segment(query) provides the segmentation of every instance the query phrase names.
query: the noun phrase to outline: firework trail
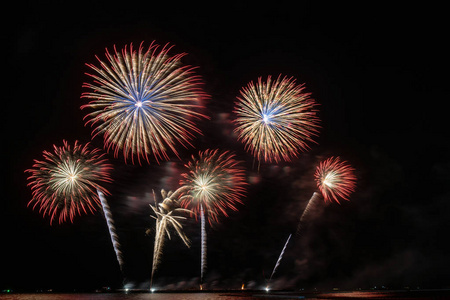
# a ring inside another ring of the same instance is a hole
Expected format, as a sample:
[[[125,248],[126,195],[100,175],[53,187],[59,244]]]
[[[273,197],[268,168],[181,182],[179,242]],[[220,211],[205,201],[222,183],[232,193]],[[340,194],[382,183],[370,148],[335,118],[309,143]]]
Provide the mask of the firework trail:
[[[296,236],[299,236],[304,223],[305,219],[308,214],[320,199],[320,194],[316,192],[314,192],[302,214],[299,221],[296,232]]]
[[[204,212],[202,204],[200,207],[201,223],[201,284],[203,284],[204,273],[206,268],[207,250],[207,240],[205,224],[205,219]]]
[[[157,204],[155,199],[155,206],[150,205],[156,216],[150,216],[156,220],[156,224],[154,249],[150,287],[152,286],[154,274],[157,269],[161,259],[165,233],[170,240],[171,238],[169,227],[173,227],[187,247],[190,247],[190,241],[186,236],[182,230],[183,228],[179,220],[185,220],[185,217],[177,215],[179,213],[191,213],[191,211],[180,207],[178,200],[182,198],[182,192],[184,188],[182,187],[174,192],[170,191],[167,194],[164,190],[160,191],[164,199],[162,203]]]
[[[293,234],[290,234],[284,246],[276,263],[272,273],[269,279],[269,283],[272,278],[276,270],[280,263],[286,248],[292,235]]]
[[[113,246],[116,256],[118,262],[120,267],[120,269],[123,273],[123,260],[122,253],[120,249],[120,245],[116,231],[110,208],[103,193],[99,190],[97,190],[98,195],[100,199],[103,210],[105,217]]]
[[[243,203],[240,199],[244,194],[246,184],[244,168],[240,166],[240,162],[235,159],[235,155],[227,151],[211,150],[209,149],[204,152],[200,151],[198,157],[192,156],[192,160],[186,165],[188,172],[182,174],[184,179],[180,180],[180,185],[186,188],[187,192],[181,201],[182,207],[191,207],[195,216],[200,215],[201,221],[202,250],[201,257],[201,283],[203,283],[204,273],[206,266],[206,239],[205,220],[208,219],[209,223],[218,222],[218,216],[222,214],[227,217],[227,209],[231,209],[237,212],[236,203]]]
[[[265,83],[260,76],[256,85],[252,81],[240,91],[241,97],[237,97],[237,101],[234,110],[236,114],[235,131],[238,135],[238,139],[244,144],[246,150],[250,152],[257,160],[269,162],[290,161],[292,157],[296,157],[302,151],[309,149],[308,142],[313,142],[313,137],[318,135],[319,121],[316,109],[317,103],[311,98],[309,93],[303,93],[304,85],[296,85],[295,79],[279,76],[274,82],[269,75]]]
[[[339,157],[331,157],[323,161],[322,161],[316,169],[314,176],[318,187],[326,203],[327,202],[335,201],[340,204],[339,199],[343,199],[348,201],[351,193],[354,192],[356,184],[356,177],[354,174],[354,169],[346,161],[342,161]],[[320,193],[314,192],[305,209],[301,217],[298,225],[296,234],[299,235],[300,232],[304,223],[304,220],[308,213],[320,199]]]
[[[93,213],[100,204],[96,189],[105,194],[109,192],[99,184],[112,182],[110,175],[112,167],[103,156],[105,155],[100,153],[100,149],[90,149],[89,143],[82,145],[76,140],[73,147],[64,140],[61,148],[54,145],[54,153],[43,151],[44,161],[34,160],[33,168],[25,171],[32,174],[28,178],[32,193],[32,199],[27,205],[34,203],[32,209],[39,205],[39,212],[46,216],[50,216],[50,225],[57,217],[61,223],[68,219],[72,222],[75,215],[89,212]]]
[[[89,103],[81,106],[82,109],[89,108],[94,110],[84,117],[89,120],[85,123],[95,127],[92,133],[93,137],[99,134],[103,135],[105,147],[108,151],[112,147],[116,157],[122,148],[125,160],[131,156],[132,164],[136,155],[140,164],[141,157],[149,161],[148,155],[152,154],[157,161],[161,159],[168,159],[167,148],[178,156],[176,145],[180,143],[183,147],[192,146],[191,141],[195,134],[201,134],[194,121],[199,119],[208,118],[200,112],[204,107],[203,102],[209,97],[201,88],[202,83],[200,76],[194,74],[194,67],[182,65],[181,59],[186,53],[178,54],[172,56],[168,53],[172,47],[166,45],[160,51],[158,46],[153,41],[146,51],[141,43],[137,52],[131,44],[118,52],[115,47],[113,55],[106,49],[106,63],[97,57],[100,66],[86,64],[95,74],[86,74],[92,79],[92,83],[84,83],[83,87],[90,90],[83,93],[81,97],[89,99]]]

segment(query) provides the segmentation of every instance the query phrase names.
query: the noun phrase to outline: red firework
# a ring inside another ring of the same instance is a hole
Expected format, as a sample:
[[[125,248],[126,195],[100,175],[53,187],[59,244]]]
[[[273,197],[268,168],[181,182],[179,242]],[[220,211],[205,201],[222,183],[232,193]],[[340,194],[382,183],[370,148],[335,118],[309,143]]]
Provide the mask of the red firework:
[[[97,193],[97,189],[106,195],[109,192],[98,183],[111,182],[110,173],[112,167],[103,156],[100,152],[100,149],[90,149],[89,143],[82,145],[75,141],[73,148],[64,140],[62,148],[54,145],[54,153],[43,151],[44,161],[34,160],[33,168],[25,171],[30,173],[28,186],[31,186],[32,194],[32,199],[27,205],[34,203],[33,209],[39,205],[39,212],[50,217],[50,225],[56,217],[60,223],[64,222],[68,217],[72,223],[75,215],[89,212],[93,213],[100,204]]]
[[[185,207],[189,206],[196,215],[199,215],[202,206],[210,223],[212,220],[217,221],[220,214],[228,217],[227,208],[237,212],[236,203],[243,203],[240,199],[244,194],[247,183],[245,179],[245,172],[239,161],[235,159],[235,155],[227,151],[211,150],[209,149],[203,152],[200,151],[198,157],[192,156],[192,161],[185,165],[189,171],[183,174],[184,179],[180,181],[181,186],[187,189],[187,194],[180,203]]]
[[[319,164],[314,175],[318,186],[323,196],[325,201],[335,201],[340,204],[339,199],[349,200],[349,195],[355,190],[356,182],[356,177],[354,174],[354,168],[349,165],[346,161],[342,161],[339,157],[330,157]]]

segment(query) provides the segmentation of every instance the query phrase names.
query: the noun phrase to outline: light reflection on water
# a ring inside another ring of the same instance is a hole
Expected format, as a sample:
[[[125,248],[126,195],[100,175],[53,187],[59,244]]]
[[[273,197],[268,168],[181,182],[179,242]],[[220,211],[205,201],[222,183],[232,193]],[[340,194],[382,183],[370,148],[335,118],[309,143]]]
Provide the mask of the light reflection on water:
[[[254,297],[250,294],[214,293],[127,293],[107,293],[65,294],[39,293],[37,294],[0,294],[0,299],[15,300],[88,300],[114,300],[118,299],[131,300],[206,300],[225,300],[240,299],[244,300],[259,299],[270,299],[268,298]]]
[[[322,293],[320,292],[303,293],[275,292],[266,293],[263,291],[258,291],[240,293],[236,292],[208,293],[101,293],[59,294],[55,293],[19,294],[0,294],[0,300],[73,300],[77,299],[86,300],[113,300],[117,299],[132,300],[170,300],[174,299],[179,300],[232,300],[237,299],[246,300],[263,299],[261,300],[280,299],[343,299],[401,299],[403,300],[412,299],[416,300],[421,299],[450,299],[450,290],[444,290],[399,291],[349,291]]]

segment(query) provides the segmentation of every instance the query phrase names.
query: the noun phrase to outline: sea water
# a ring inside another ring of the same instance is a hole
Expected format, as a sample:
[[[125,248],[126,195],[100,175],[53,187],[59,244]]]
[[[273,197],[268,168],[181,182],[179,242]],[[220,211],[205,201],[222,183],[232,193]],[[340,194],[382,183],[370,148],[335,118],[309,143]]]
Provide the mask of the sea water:
[[[114,300],[118,299],[133,300],[226,300],[232,300],[237,299],[246,300],[263,299],[261,300],[280,299],[387,299],[416,300],[420,299],[424,300],[429,299],[439,300],[450,299],[450,289],[440,290],[411,290],[381,291],[353,291],[331,292],[313,292],[309,293],[291,292],[273,292],[255,291],[233,292],[226,292],[216,293],[212,292],[188,293],[125,293],[28,293],[4,293],[0,294],[0,299],[13,300],[87,300]]]

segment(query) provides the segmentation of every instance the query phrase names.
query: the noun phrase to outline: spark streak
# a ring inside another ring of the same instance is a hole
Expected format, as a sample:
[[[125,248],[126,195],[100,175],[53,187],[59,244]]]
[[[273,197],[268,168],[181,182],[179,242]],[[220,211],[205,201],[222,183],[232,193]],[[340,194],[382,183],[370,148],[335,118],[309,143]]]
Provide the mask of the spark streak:
[[[118,236],[116,233],[116,231],[110,208],[103,193],[99,190],[97,190],[98,195],[100,200],[107,223],[108,228],[113,246],[116,256],[118,262],[120,267],[120,269],[123,273],[123,260],[122,253],[120,249],[120,244],[118,240]]]
[[[282,250],[278,259],[271,275],[269,279],[269,283],[272,278],[281,261],[282,258],[287,246],[292,235],[293,234],[290,234]]]
[[[205,224],[205,217],[204,212],[202,204],[200,207],[201,221],[201,284],[203,284],[204,273],[206,268],[207,260],[207,240]]]
[[[296,236],[299,236],[304,224],[305,219],[312,208],[318,202],[320,198],[320,194],[316,192],[314,192],[302,214],[299,221],[296,233]]]

